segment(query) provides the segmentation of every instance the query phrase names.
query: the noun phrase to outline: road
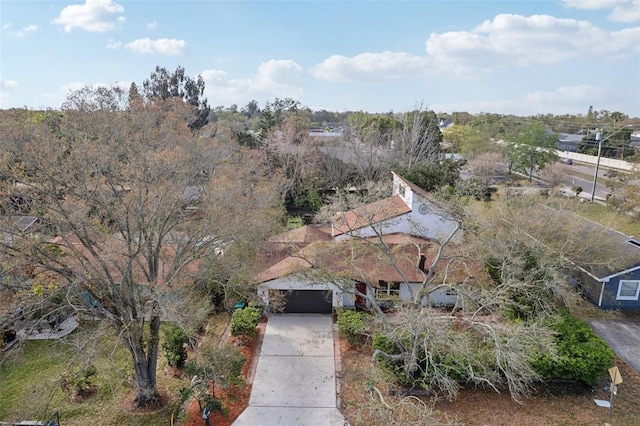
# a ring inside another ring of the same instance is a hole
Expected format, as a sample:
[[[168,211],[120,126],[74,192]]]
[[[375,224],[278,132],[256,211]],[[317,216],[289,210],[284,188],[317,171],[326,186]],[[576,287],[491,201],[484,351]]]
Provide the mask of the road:
[[[578,186],[582,187],[584,193],[591,194],[593,187],[593,177],[595,170],[595,165],[574,163],[573,165],[562,165],[565,177],[564,182],[567,186],[574,187]],[[595,198],[604,200],[611,191],[606,185],[607,179],[604,175],[608,170],[601,167],[599,170],[595,194]]]

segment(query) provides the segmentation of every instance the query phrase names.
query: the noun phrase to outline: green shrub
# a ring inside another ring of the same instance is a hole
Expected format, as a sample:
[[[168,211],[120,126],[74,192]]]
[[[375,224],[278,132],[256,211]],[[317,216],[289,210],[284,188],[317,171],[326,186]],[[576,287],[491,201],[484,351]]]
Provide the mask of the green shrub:
[[[255,329],[259,322],[261,314],[260,310],[258,308],[249,306],[243,309],[236,309],[232,315],[231,322],[231,334],[235,336],[242,335],[251,337],[255,336],[256,331]]]
[[[388,354],[396,354],[400,353],[398,346],[393,342],[384,334],[380,332],[376,332],[373,336],[372,341],[372,345],[374,350],[380,350]]]
[[[74,374],[65,375],[62,380],[61,385],[64,390],[70,392],[74,396],[80,396],[80,397],[88,395],[92,389],[95,389],[94,379],[97,374],[97,370],[92,364],[85,368],[85,369]]]
[[[409,387],[413,387],[415,381],[405,375],[404,365],[401,360],[393,361],[383,357],[378,357],[377,365],[392,375],[396,383],[402,386]],[[389,355],[395,355],[400,353],[400,349],[398,345],[381,332],[374,332],[372,339],[372,346],[374,350],[379,350]]]
[[[188,341],[188,337],[181,328],[174,324],[166,324],[163,330],[164,339],[162,345],[165,357],[169,365],[177,367],[182,367],[187,357],[185,345]]]
[[[350,310],[343,310],[338,313],[337,322],[339,333],[345,337],[350,345],[354,345],[360,342],[366,329],[363,313]]]
[[[602,375],[606,374],[607,370],[613,363],[615,356],[613,352],[603,340],[595,334],[586,323],[564,312],[560,318],[552,324],[552,328],[558,333],[555,340],[558,353],[558,358],[543,354],[534,361],[534,368],[544,379],[558,379],[577,380],[589,385],[594,385]]]

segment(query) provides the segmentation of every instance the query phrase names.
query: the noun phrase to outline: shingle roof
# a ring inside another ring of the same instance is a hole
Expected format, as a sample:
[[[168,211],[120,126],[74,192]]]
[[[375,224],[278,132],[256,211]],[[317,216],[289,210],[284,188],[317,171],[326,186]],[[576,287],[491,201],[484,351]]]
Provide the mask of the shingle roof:
[[[333,232],[335,236],[354,230],[362,228],[411,212],[411,206],[407,205],[399,195],[394,196],[380,200],[350,211],[336,214],[333,220]]]
[[[404,234],[391,234],[383,237],[383,242],[390,249],[386,250],[376,238],[365,240],[351,240],[340,242],[319,242],[313,243],[264,270],[255,276],[254,283],[259,284],[303,271],[321,271],[329,274],[333,277],[338,277],[365,282],[377,287],[379,281],[420,283],[425,280],[424,272],[429,268],[435,257],[440,245],[421,238]],[[479,268],[477,263],[463,258],[456,258],[449,254],[456,251],[457,247],[452,246],[446,250],[443,260],[436,265],[435,273],[443,275],[446,269],[450,281],[463,281],[470,278],[477,278]],[[421,255],[425,257],[420,266]]]
[[[316,241],[327,241],[331,240],[331,234],[320,228],[306,225],[271,237],[266,241],[278,243],[310,243]]]
[[[599,280],[618,275],[623,272],[640,266],[640,246],[632,244],[633,238],[613,229],[607,227],[569,211],[548,208],[536,210],[537,219],[545,222],[547,232],[554,232],[562,238],[561,245],[568,254],[566,258],[574,264]]]

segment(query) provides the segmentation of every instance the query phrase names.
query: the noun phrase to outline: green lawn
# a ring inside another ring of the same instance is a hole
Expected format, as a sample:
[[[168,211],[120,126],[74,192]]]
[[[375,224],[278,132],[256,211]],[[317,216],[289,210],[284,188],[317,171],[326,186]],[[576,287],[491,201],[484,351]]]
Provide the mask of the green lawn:
[[[603,225],[614,229],[630,236],[640,237],[640,219],[617,213],[607,206],[596,203],[581,203],[576,200],[574,204],[569,204],[573,211],[580,215]]]
[[[122,402],[134,389],[131,383],[132,368],[129,353],[109,330],[99,332],[97,325],[89,323],[62,340],[27,341],[23,346],[14,351],[0,355],[3,359],[0,365],[0,421],[44,420],[58,410],[63,425],[68,426],[94,424],[149,425],[169,424],[172,414],[177,415],[180,408],[179,389],[188,386],[188,380],[169,377],[164,372],[166,362],[161,352],[158,367],[158,387],[167,389],[171,397],[171,403],[161,411],[151,414],[130,414],[121,409]],[[83,403],[74,403],[60,385],[63,375],[79,370],[89,357],[98,372],[94,381],[98,388],[96,395]],[[213,317],[209,324],[209,338],[219,338],[229,318],[229,314],[221,314]]]

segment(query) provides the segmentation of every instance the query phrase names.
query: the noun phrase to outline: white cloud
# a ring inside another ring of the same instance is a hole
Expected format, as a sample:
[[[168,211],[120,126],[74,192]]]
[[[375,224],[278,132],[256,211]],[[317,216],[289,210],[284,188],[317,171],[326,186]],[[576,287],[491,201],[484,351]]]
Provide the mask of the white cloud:
[[[636,0],[631,2],[627,2],[626,4],[615,7],[612,12],[608,15],[608,19],[618,22],[635,22],[640,21],[640,0]]]
[[[109,49],[118,49],[121,47],[122,43],[119,41],[112,38],[111,37],[108,41],[107,46],[105,46]]]
[[[612,9],[611,13],[607,16],[609,20],[619,22],[633,22],[640,21],[640,0],[563,0],[563,5],[568,8],[572,8],[592,10],[607,9]]]
[[[0,90],[5,91],[7,91],[17,87],[18,83],[14,80],[10,80],[0,79]]]
[[[115,29],[118,24],[124,22],[125,18],[122,14],[125,8],[111,0],[86,0],[85,4],[81,5],[71,5],[64,8],[53,22],[56,24],[64,26],[64,30],[69,33],[75,28],[79,28],[92,32],[107,32]]]
[[[330,56],[312,69],[312,74],[317,78],[330,81],[359,81],[396,79],[414,75],[436,75],[477,77],[484,73],[489,73],[498,67],[521,67],[539,64],[551,64],[570,59],[587,58],[597,55],[608,61],[630,56],[640,51],[640,27],[633,27],[611,32],[602,29],[589,22],[543,15],[524,16],[520,15],[500,14],[468,31],[432,33],[426,41],[426,56],[418,56],[402,52],[365,53],[350,57],[339,55]]]
[[[552,91],[536,91],[523,95],[520,99],[508,100],[498,99],[494,100],[474,101],[451,103],[438,103],[431,105],[433,110],[439,112],[465,111],[471,113],[490,113],[511,114],[523,116],[530,116],[538,114],[586,114],[589,105],[593,105],[595,100],[600,100],[614,97],[611,91],[603,87],[588,85],[562,86]],[[601,107],[616,110],[616,105],[605,105],[601,103]],[[615,102],[627,101],[621,96],[615,95]]]
[[[17,81],[13,80],[7,80],[0,78],[0,108],[4,108],[4,104],[9,96],[10,91],[17,87],[18,85]]]
[[[618,55],[623,56],[638,51],[640,47],[637,42],[640,32],[640,27],[613,32],[607,32],[585,21],[557,18],[546,15],[537,15],[526,17],[519,15],[502,14],[496,16],[493,20],[484,22],[471,31],[451,32],[440,34],[432,34],[427,41],[426,48],[438,70],[461,74],[469,74],[481,71],[487,72],[496,67],[557,63],[568,58],[589,57],[600,54],[610,58]]]
[[[365,53],[352,57],[347,57],[340,55],[334,55],[326,59],[312,69],[311,73],[317,78],[330,81],[357,81],[377,79],[398,79],[410,75],[427,72],[428,66],[428,61],[426,57],[417,56],[402,52],[394,52],[387,51],[379,53]]]
[[[587,105],[595,99],[601,99],[607,97],[607,90],[603,88],[590,85],[578,85],[574,86],[567,86],[558,88],[553,91],[538,91],[530,93],[524,96],[523,101],[530,104],[545,106],[554,105],[569,105],[574,104]]]
[[[37,25],[33,24],[24,27],[17,31],[10,31],[11,27],[12,27],[11,23],[3,24],[3,29],[7,31],[7,35],[11,37],[21,38],[25,37],[29,34],[39,31],[39,27]]]
[[[162,39],[152,40],[148,38],[136,40],[125,45],[125,48],[129,49],[136,53],[145,54],[179,55],[186,52],[187,44],[184,40],[168,39]]]
[[[154,18],[154,20],[146,25],[146,28],[150,30],[154,30],[157,26],[157,23]]]
[[[205,82],[205,95],[208,99],[210,104],[217,105],[243,104],[255,99],[262,103],[275,97],[283,98],[290,97],[297,99],[304,93],[298,83],[298,77],[304,69],[292,60],[270,60],[259,65],[257,73],[247,78],[229,78],[227,72],[213,69],[204,71],[200,74]]]

